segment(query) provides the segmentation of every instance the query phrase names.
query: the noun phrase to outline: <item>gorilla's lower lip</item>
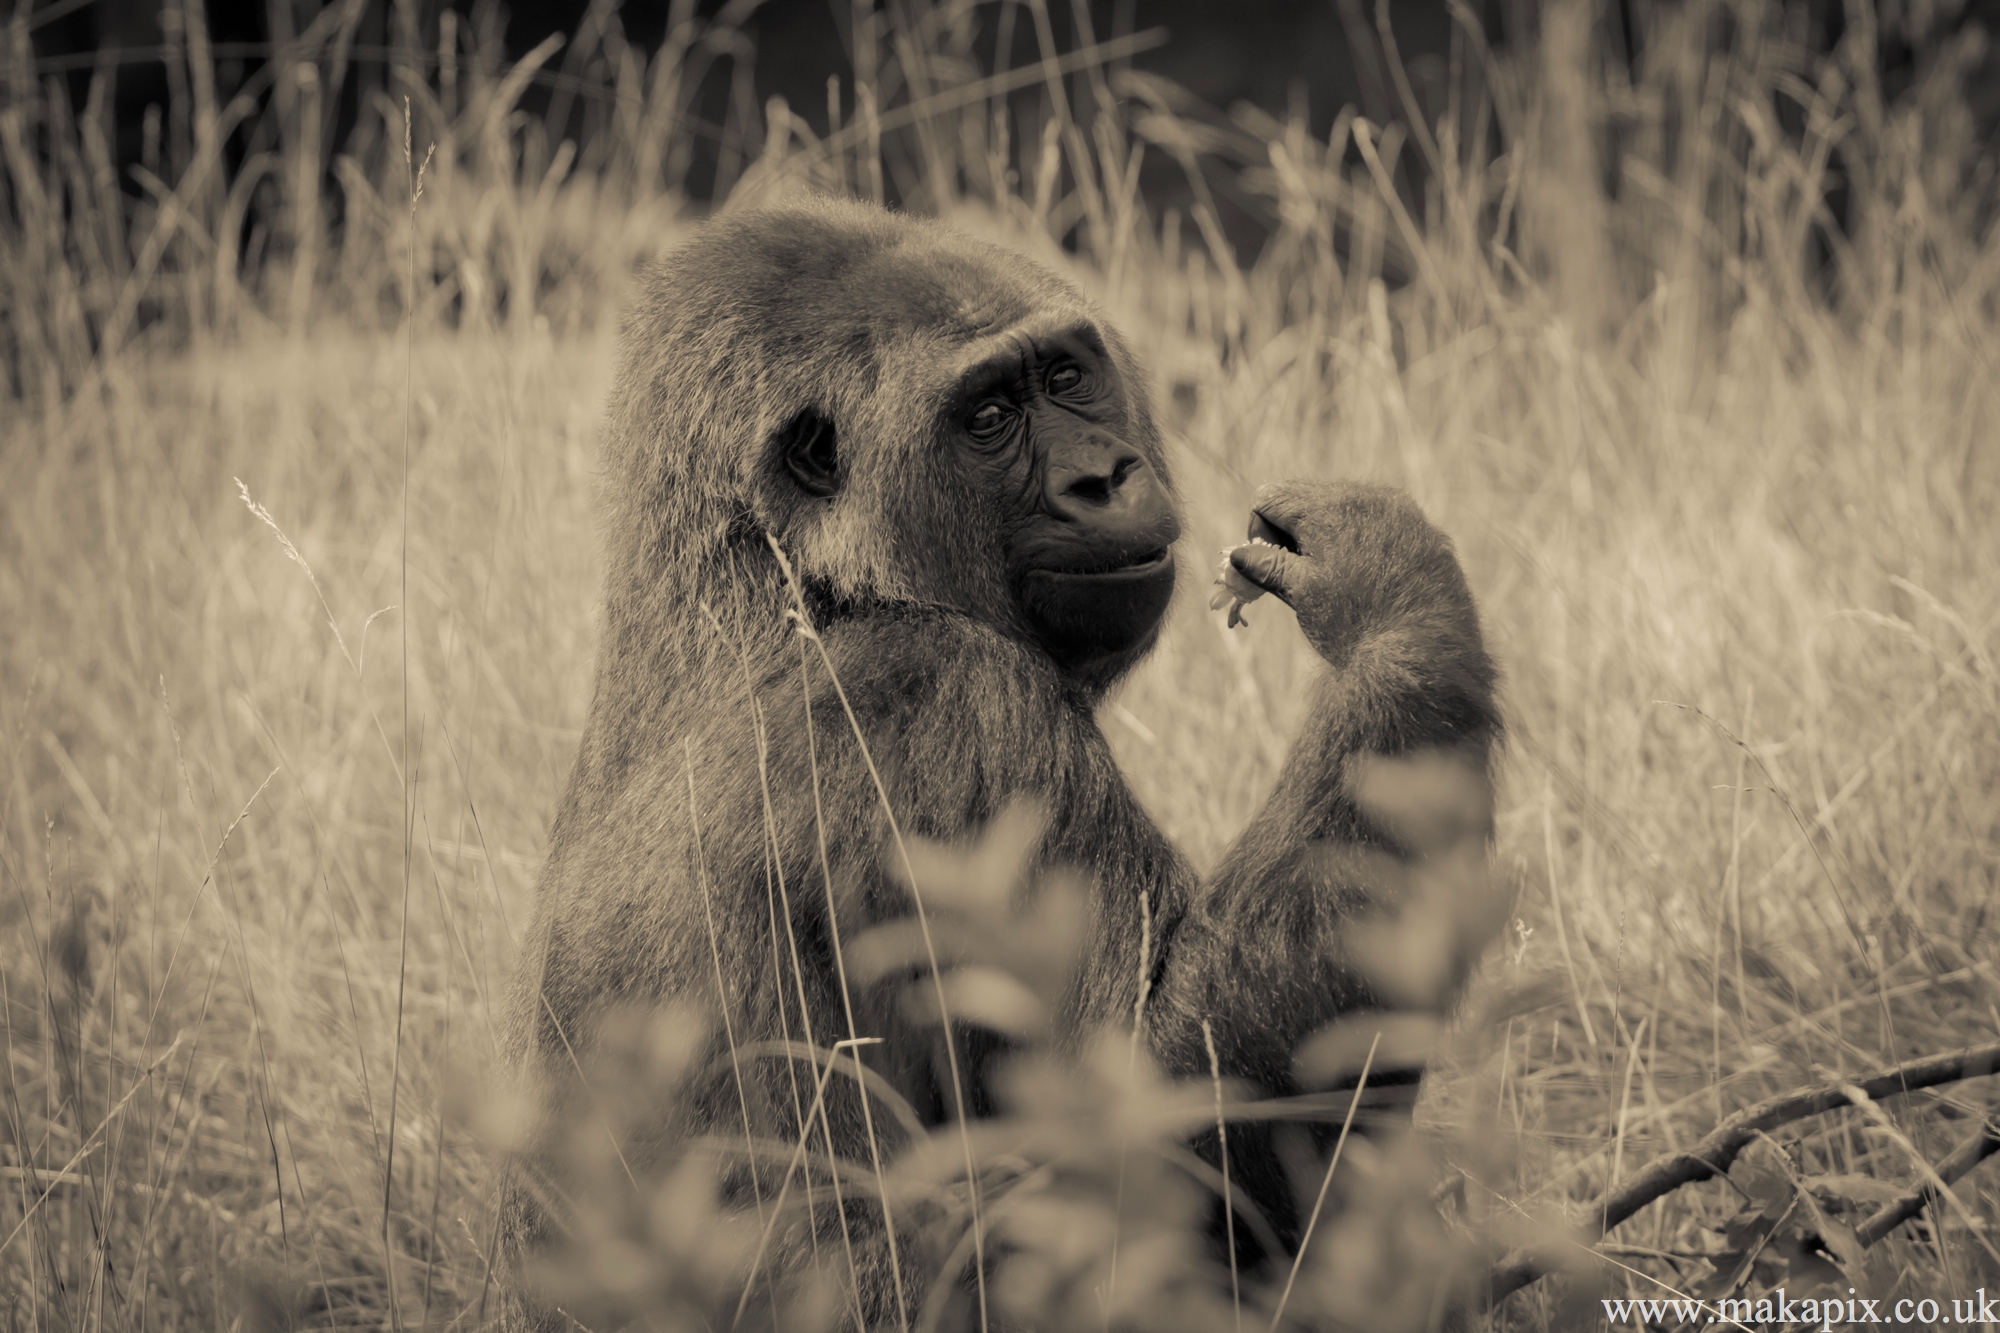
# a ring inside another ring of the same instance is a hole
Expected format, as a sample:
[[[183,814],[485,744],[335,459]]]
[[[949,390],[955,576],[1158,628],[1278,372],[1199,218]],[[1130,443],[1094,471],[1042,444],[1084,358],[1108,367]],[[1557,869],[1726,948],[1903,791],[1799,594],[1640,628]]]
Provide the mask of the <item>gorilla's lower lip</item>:
[[[1087,673],[1097,664],[1130,659],[1151,643],[1169,607],[1177,578],[1171,549],[1155,548],[1134,561],[1088,569],[1049,567],[1027,570],[1020,584],[1021,604],[1043,645],[1062,666]]]
[[[1033,571],[1036,575],[1047,578],[1116,582],[1141,580],[1154,575],[1171,566],[1172,554],[1170,548],[1160,548],[1128,563],[1098,569],[1050,568]]]

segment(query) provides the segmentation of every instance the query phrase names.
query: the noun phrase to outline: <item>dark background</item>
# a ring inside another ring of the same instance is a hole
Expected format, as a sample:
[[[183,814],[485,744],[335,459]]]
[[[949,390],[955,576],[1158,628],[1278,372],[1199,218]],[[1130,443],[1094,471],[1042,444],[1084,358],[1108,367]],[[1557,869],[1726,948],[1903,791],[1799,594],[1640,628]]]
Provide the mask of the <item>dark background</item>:
[[[1053,0],[1049,7],[1059,49],[1080,44],[1079,10],[1097,39],[1164,27],[1171,40],[1132,58],[1131,67],[1172,80],[1197,102],[1180,113],[1224,127],[1246,105],[1280,119],[1299,114],[1323,137],[1345,104],[1380,123],[1405,117],[1385,78],[1373,0]],[[846,114],[852,116],[851,0],[696,0],[694,16],[738,25],[755,91],[733,86],[733,62],[712,62],[693,105],[707,127],[705,150],[688,175],[690,194],[703,199],[717,180],[717,157],[725,140],[754,156],[763,106],[776,94],[820,134],[827,128],[827,76],[840,75]],[[116,52],[112,104],[120,168],[140,160],[144,112],[169,97],[160,0],[53,0],[30,9],[30,38],[42,74],[68,79],[74,104],[81,108],[92,76]],[[343,86],[334,142],[344,142],[371,90],[386,87],[386,52],[397,23],[414,19],[425,45],[436,50],[441,13],[451,8],[469,37],[496,32],[514,59],[554,32],[572,38],[586,6],[554,0],[450,4],[417,0],[399,12],[392,0],[370,0],[355,37],[356,69]],[[2000,0],[1880,0],[1874,60],[1887,101],[1908,90],[1952,36],[1974,30],[2000,37]],[[303,29],[321,9],[316,0],[212,0],[205,11],[224,98],[256,71],[273,44]],[[1449,73],[1452,23],[1445,0],[1395,0],[1389,7],[1395,44],[1421,103],[1441,102]],[[1647,26],[1672,5],[1666,0],[1599,0],[1596,36],[1600,59],[1612,64],[1642,60]],[[984,70],[1033,64],[1040,56],[1033,22],[1026,8],[1015,6],[1010,52],[996,52],[1002,5],[981,5],[972,55]],[[1232,168],[1207,173],[1225,231],[1251,256],[1272,221],[1259,200],[1241,194]],[[1537,28],[1537,0],[1467,0],[1489,45],[1498,53],[1527,46]],[[1787,9],[1797,35],[1814,51],[1831,52],[1848,36],[1851,0],[1795,0]],[[671,14],[668,0],[627,0],[615,13],[626,40],[649,54],[666,36]],[[2000,118],[2000,43],[1991,39],[1969,87],[1984,139],[1991,144]],[[1190,186],[1179,166],[1154,153],[1140,184],[1155,208],[1183,203]],[[521,105],[540,116],[561,115],[555,134],[578,132],[582,112],[544,82],[531,89]],[[1714,42],[1730,41],[1729,6],[1710,5]],[[1043,95],[1032,86],[1014,95],[1023,101]]]

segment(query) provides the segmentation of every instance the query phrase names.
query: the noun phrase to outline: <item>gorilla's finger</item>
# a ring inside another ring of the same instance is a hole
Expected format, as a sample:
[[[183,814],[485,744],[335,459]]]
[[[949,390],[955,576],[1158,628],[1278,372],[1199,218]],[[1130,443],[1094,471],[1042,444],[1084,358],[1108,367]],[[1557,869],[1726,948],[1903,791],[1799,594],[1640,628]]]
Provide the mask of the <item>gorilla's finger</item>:
[[[1294,553],[1305,551],[1305,528],[1309,526],[1316,510],[1310,483],[1293,481],[1269,484],[1259,489],[1253,501],[1248,536],[1253,540],[1261,540]]]
[[[1248,536],[1253,541],[1260,541],[1295,552],[1299,550],[1296,532],[1291,526],[1280,524],[1264,512],[1253,510],[1248,527]]]
[[[1251,582],[1289,602],[1289,594],[1295,582],[1291,568],[1299,558],[1279,546],[1257,541],[1231,549],[1229,559],[1232,567]]]

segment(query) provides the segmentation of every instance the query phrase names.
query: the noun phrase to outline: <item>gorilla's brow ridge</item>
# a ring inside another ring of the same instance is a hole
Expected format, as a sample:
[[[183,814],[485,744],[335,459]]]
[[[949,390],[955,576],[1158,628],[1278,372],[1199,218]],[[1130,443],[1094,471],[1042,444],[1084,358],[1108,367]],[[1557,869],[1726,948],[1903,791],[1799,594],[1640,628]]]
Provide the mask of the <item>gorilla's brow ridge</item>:
[[[955,325],[943,331],[955,341],[962,343],[976,342],[991,337],[1019,324],[1028,311],[1020,302],[996,292],[987,292],[976,298],[961,298],[955,312]]]

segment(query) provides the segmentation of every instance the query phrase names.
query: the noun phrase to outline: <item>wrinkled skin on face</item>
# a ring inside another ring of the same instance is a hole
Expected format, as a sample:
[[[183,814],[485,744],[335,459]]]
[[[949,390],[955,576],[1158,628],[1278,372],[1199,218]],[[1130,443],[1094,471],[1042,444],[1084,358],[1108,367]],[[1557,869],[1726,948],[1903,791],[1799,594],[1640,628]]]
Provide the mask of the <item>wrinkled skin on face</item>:
[[[951,461],[998,517],[1006,584],[1027,630],[1064,673],[1088,689],[1102,689],[1151,648],[1174,590],[1174,544],[1181,528],[1166,481],[1133,440],[1131,390],[1091,322],[1079,322],[1047,333],[1018,328],[998,339],[999,349],[966,369],[946,399],[940,432]],[[839,490],[831,429],[806,419],[781,440],[787,469],[813,495]]]
[[[1005,578],[1027,630],[1063,672],[1087,687],[1101,687],[1150,649],[1172,596],[1175,570],[1171,547],[1180,533],[1172,495],[1157,469],[1133,443],[1125,406],[1130,396],[1097,330],[1084,321],[1054,333],[1015,332],[962,375],[943,408],[942,435],[952,461],[998,514]],[[814,457],[823,444],[811,431],[801,431],[789,463],[795,477],[831,468]]]
[[[978,365],[965,377],[950,415],[965,461],[990,495],[1010,497],[1019,506],[1006,530],[1005,561],[1010,584],[1045,650],[1066,670],[1086,678],[1142,653],[1153,641],[1173,590],[1174,568],[1171,547],[1180,530],[1168,491],[1140,451],[1126,440],[1118,372],[1092,327],[1083,325],[1052,337],[1015,339],[1017,346]]]

